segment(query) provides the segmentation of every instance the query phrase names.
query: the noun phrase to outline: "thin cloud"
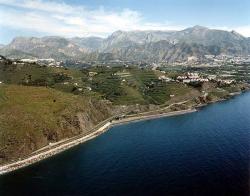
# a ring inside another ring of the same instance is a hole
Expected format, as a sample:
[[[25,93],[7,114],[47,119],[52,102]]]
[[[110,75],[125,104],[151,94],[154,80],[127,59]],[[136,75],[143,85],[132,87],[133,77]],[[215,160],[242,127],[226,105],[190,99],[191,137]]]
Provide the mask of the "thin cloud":
[[[250,25],[246,26],[243,26],[234,28],[235,30],[236,31],[243,35],[247,37],[250,37]]]
[[[40,0],[36,1],[30,0],[26,1],[8,0],[0,0],[0,25],[17,29],[22,29],[56,35],[67,36],[87,36],[91,35],[100,36],[106,36],[116,30],[157,30],[166,30],[179,29],[180,27],[176,26],[174,27],[168,26],[168,23],[147,23],[143,17],[139,12],[129,9],[124,9],[120,11],[109,11],[101,7],[97,9],[93,10],[88,9],[83,6],[72,6],[63,2],[61,3]]]
[[[107,10],[102,7],[95,9],[90,9],[83,6],[74,6],[61,2],[41,0],[0,0],[0,27],[9,27],[12,29],[43,33],[47,35],[58,35],[68,37],[81,36],[79,37],[88,36],[99,36],[104,37],[117,30],[123,30],[127,31],[132,30],[179,30],[184,29],[184,26],[177,25],[173,25],[169,22],[157,23],[148,22],[139,11],[129,9],[125,9],[117,11],[113,11]],[[231,28],[244,35],[245,36],[250,36],[250,26],[239,27]],[[227,27],[222,27],[221,30],[231,30]]]

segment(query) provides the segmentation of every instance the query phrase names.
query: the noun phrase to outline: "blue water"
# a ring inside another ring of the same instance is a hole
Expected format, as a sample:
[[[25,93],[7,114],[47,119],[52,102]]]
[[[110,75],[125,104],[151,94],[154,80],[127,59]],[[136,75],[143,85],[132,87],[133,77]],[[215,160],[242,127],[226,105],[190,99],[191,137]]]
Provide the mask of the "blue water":
[[[250,93],[246,93],[230,100],[208,106],[195,113],[172,117],[150,120],[127,124],[111,128],[108,132],[94,139],[49,159],[7,175],[0,177],[0,195],[98,195],[167,195],[174,196],[179,195],[184,196],[188,195],[197,196],[207,195],[212,196],[249,196],[250,172]]]

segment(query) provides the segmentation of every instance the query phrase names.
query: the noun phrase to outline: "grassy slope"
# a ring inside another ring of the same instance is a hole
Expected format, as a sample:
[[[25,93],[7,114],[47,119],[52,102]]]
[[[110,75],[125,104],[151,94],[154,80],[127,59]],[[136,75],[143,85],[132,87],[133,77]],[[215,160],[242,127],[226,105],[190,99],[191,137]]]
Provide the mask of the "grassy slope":
[[[177,96],[181,96],[193,89],[191,88],[179,83],[173,83],[175,82],[168,83],[158,80],[157,72],[150,70],[143,70],[135,68],[122,68],[118,69],[118,68],[110,70],[106,68],[96,68],[92,71],[96,71],[98,74],[92,78],[91,82],[88,81],[90,86],[97,92],[101,94],[105,98],[111,100],[115,104],[119,105],[142,104],[163,104],[170,99],[170,95],[173,94]]]
[[[198,97],[202,94],[202,90],[208,92],[210,102],[227,96],[239,86],[226,87],[223,89],[217,88],[216,84],[208,83],[199,88],[195,88],[174,82],[167,83],[163,81],[158,80],[159,72],[134,68],[117,68],[94,67],[87,70],[42,67],[35,65],[25,64],[27,65],[0,65],[0,80],[7,84],[0,84],[0,164],[27,155],[51,142],[53,142],[82,133],[91,128],[99,122],[109,117],[112,113],[120,111],[113,111],[114,107],[102,99],[107,99],[119,108],[119,105],[130,105],[133,110],[135,104],[139,104],[143,105],[154,104],[158,105],[163,104],[169,105],[170,103],[183,101],[188,99],[192,102],[203,103]],[[89,78],[89,71],[98,73],[94,76]],[[91,87],[92,91],[87,90],[87,87]],[[175,95],[171,100],[170,95]],[[77,90],[81,87],[82,91]]]
[[[192,89],[179,83],[168,83],[158,80],[158,72],[147,69],[143,70],[136,68],[129,68],[115,67],[111,69],[103,67],[94,67],[87,70],[83,70],[58,68],[49,68],[36,65],[24,64],[26,65],[14,65],[0,66],[0,81],[11,84],[20,84],[36,86],[46,86],[65,92],[76,94],[81,94],[85,96],[98,97],[102,99],[107,99],[118,105],[149,104],[162,104],[169,100],[171,94],[182,96]],[[98,73],[94,76],[89,78],[89,73],[90,71]],[[92,88],[92,91],[87,90],[88,86]],[[76,89],[81,88],[81,92]]]
[[[0,88],[0,162],[7,161],[11,158],[17,158],[26,155],[39,148],[51,142],[57,141],[63,138],[79,134],[85,131],[102,120],[106,119],[110,115],[108,108],[104,105],[92,103],[89,98],[75,95],[69,93],[65,93],[55,90],[43,87],[36,87],[12,85],[1,85]],[[88,117],[89,121],[81,124],[79,118],[84,119]]]
[[[89,70],[82,71],[74,69],[54,68],[41,67],[37,65],[28,64],[22,65],[9,65],[0,65],[0,80],[7,84],[0,84],[0,163],[6,162],[27,155],[51,142],[59,141],[64,138],[73,136],[83,132],[89,129],[99,122],[109,117],[113,113],[112,108],[107,102],[102,101],[103,98],[110,100],[116,105],[126,105],[155,103],[160,104],[169,99],[169,95],[173,93],[180,95],[189,91],[189,87],[179,84],[167,84],[157,80],[157,76],[153,71],[147,70],[116,68],[92,68]],[[89,75],[89,71],[94,71],[98,73],[90,80]],[[92,87],[92,91],[86,90],[86,87]],[[74,89],[83,88],[82,92]],[[127,81],[122,82],[125,76]],[[74,83],[78,83],[77,88]]]

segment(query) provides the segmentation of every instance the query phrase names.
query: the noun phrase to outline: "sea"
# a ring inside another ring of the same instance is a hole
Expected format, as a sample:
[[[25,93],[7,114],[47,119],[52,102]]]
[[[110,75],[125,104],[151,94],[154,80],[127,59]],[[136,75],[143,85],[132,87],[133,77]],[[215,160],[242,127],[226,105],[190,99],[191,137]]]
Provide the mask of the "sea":
[[[13,195],[36,196],[40,195],[81,196],[118,196],[122,195],[127,196],[212,196],[250,196],[250,93],[245,93],[229,100],[212,104],[202,108],[197,112],[181,115],[141,121],[116,126],[96,138],[75,147],[50,158],[0,177],[0,196]]]

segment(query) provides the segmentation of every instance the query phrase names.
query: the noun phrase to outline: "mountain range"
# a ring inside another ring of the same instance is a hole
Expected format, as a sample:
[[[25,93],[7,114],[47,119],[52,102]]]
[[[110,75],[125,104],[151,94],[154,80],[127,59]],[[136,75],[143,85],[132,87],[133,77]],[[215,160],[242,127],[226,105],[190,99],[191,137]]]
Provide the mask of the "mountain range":
[[[49,36],[40,38],[34,37],[15,37],[10,44],[0,47],[0,54],[8,57],[19,58],[53,58],[57,60],[65,60],[70,59],[91,61],[92,60],[99,60],[103,61],[112,60],[145,61],[156,62],[163,61],[171,63],[178,61],[187,61],[189,57],[195,57],[196,59],[203,60],[205,55],[218,55],[222,54],[235,55],[250,55],[250,38],[245,37],[234,31],[227,31],[212,29],[200,26],[196,26],[179,31],[116,31],[106,38],[94,37],[82,37],[66,38],[55,36]]]

